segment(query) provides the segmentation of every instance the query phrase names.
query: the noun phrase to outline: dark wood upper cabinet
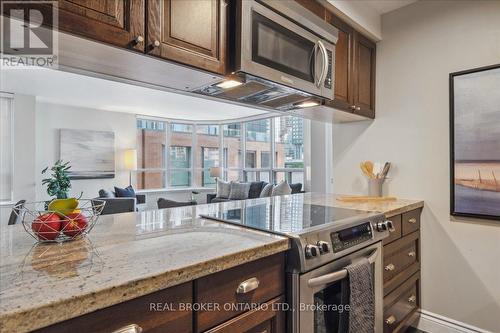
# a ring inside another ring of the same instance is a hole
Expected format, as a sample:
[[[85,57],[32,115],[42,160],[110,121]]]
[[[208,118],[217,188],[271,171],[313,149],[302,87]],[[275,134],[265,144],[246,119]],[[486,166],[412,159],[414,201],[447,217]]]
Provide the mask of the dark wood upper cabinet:
[[[370,118],[375,118],[375,68],[376,44],[358,32],[351,26],[338,17],[316,0],[294,0],[307,9],[319,16],[324,15],[324,20],[335,27],[339,30],[338,39],[335,50],[334,93],[334,100],[326,102],[327,104],[341,110],[361,115]]]
[[[144,21],[145,13],[145,0],[60,0],[58,4],[59,6],[59,30],[76,34],[95,40],[140,51],[144,51],[145,27]]]
[[[226,69],[227,9],[227,0],[208,0],[204,1],[194,0],[149,0],[147,11],[147,24],[148,28],[146,53],[166,59],[189,65],[209,71],[224,74]]]
[[[353,98],[352,83],[353,85],[353,56],[354,34],[353,28],[342,21],[330,12],[326,12],[326,21],[336,27],[339,31],[338,39],[335,50],[335,65],[334,96],[333,105],[340,109],[352,111],[352,107],[354,103]]]
[[[354,80],[353,85],[354,99],[353,103],[356,107],[354,112],[361,115],[371,118],[374,118],[375,114],[375,73],[376,47],[375,43],[358,33],[356,33],[354,40]]]
[[[295,0],[295,1],[315,14],[321,18],[324,19],[327,12],[325,7],[318,2],[317,2],[313,0]]]

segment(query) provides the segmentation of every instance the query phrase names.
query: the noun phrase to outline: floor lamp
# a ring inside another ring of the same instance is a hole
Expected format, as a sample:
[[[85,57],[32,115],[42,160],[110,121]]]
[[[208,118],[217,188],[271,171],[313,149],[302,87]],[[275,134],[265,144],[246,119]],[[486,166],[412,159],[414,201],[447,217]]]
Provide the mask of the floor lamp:
[[[124,164],[125,170],[129,171],[129,185],[132,186],[132,172],[136,170],[137,168],[137,150],[135,149],[129,149],[124,151]]]
[[[222,177],[222,168],[220,167],[212,167],[210,168],[209,169],[209,176],[213,178],[215,178],[216,188],[216,193],[217,191],[218,184],[217,180]]]

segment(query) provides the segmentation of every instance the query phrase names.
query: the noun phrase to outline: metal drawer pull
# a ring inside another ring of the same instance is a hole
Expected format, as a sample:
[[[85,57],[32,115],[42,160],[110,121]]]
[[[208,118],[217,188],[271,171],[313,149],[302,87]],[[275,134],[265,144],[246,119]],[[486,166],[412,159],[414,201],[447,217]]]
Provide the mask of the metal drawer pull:
[[[308,286],[312,288],[313,287],[320,286],[326,284],[335,282],[347,277],[348,273],[346,269],[341,269],[341,270],[331,273],[323,275],[318,277],[312,278],[308,280]],[[371,265],[372,264],[375,263],[376,259],[378,255],[378,250],[374,250],[367,259]]]
[[[416,252],[414,251],[412,251],[408,253],[408,256],[411,257],[415,257],[416,256]]]
[[[260,283],[260,281],[255,277],[254,277],[240,283],[236,291],[237,294],[244,294],[254,290],[257,289]]]
[[[416,297],[415,295],[411,295],[408,299],[408,302],[411,303],[415,303],[416,301]]]
[[[397,319],[396,318],[396,317],[392,315],[388,317],[385,321],[385,322],[387,325],[391,325],[395,323]]]
[[[416,218],[410,218],[408,221],[409,222],[407,223],[414,224],[418,221],[417,220]]]
[[[385,269],[383,270],[388,271],[394,271],[395,269],[395,265],[393,264],[389,264],[383,268]]]
[[[111,333],[140,333],[144,330],[141,327],[135,324],[132,324],[125,326],[114,331]]]

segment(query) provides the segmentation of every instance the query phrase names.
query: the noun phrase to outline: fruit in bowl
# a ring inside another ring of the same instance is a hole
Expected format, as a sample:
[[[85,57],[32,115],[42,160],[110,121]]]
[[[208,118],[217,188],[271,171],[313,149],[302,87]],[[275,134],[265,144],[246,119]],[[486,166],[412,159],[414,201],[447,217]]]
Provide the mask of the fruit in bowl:
[[[86,229],[88,225],[88,221],[86,217],[80,213],[76,212],[74,213],[66,214],[64,218],[61,222],[62,222],[62,226],[61,231],[66,235],[70,237],[74,237],[83,233]]]
[[[58,236],[60,232],[62,225],[60,217],[56,214],[52,212],[46,213],[39,216],[33,220],[32,225],[32,229],[37,236],[41,240],[55,240]]]
[[[69,214],[75,213],[79,213],[78,207],[79,203],[78,199],[74,198],[70,198],[66,199],[55,199],[50,202],[48,206],[48,210],[56,213],[63,218]]]

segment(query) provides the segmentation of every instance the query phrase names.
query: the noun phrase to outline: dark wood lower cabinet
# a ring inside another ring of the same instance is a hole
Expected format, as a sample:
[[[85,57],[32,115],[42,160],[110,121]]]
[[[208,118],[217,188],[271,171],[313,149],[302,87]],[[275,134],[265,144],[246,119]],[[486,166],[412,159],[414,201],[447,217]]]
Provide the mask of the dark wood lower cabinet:
[[[268,333],[285,333],[285,313],[279,305],[284,302],[285,284],[284,253],[279,253],[192,281],[102,309],[35,331],[41,333],[89,332],[96,333],[112,333],[130,325],[136,325],[141,328],[143,333],[189,333],[193,332]],[[209,307],[219,303],[220,311],[215,307]],[[203,311],[200,305],[204,305],[208,311]]]
[[[281,296],[270,301],[255,309],[245,313],[218,326],[206,332],[211,333],[236,333],[240,332],[251,333],[285,333],[285,313],[280,310],[280,304],[285,302],[284,296]]]
[[[384,333],[396,333],[403,332],[419,318],[420,298],[420,222],[421,208],[399,215],[388,217],[388,219],[393,221],[396,231],[392,233],[390,237],[384,241],[384,274],[383,278],[384,284]]]
[[[128,301],[50,326],[36,331],[38,333],[61,333],[76,332],[111,333],[129,325],[136,325],[142,328],[142,332],[153,333],[188,333],[192,332],[193,313],[189,310],[179,310],[178,304],[191,304],[193,300],[192,289],[192,282],[189,282]],[[175,305],[176,310],[166,309],[163,307],[166,303]]]

